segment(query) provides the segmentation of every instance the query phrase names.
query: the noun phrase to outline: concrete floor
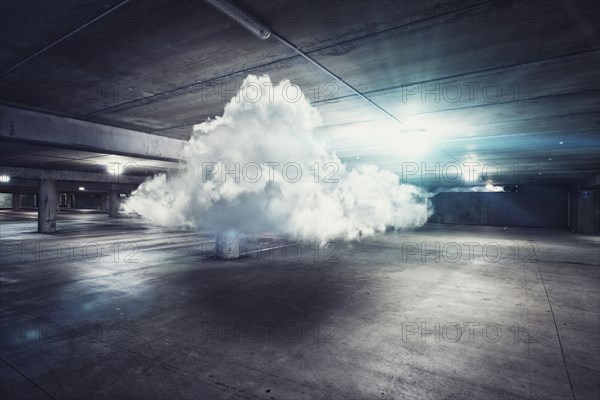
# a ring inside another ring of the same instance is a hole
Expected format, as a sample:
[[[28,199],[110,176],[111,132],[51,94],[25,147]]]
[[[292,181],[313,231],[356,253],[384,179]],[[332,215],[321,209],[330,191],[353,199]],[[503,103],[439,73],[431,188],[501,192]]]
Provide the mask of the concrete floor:
[[[597,399],[600,391],[600,309],[599,238],[546,229],[440,225],[428,225],[417,231],[381,234],[352,244],[338,242],[317,252],[313,243],[288,246],[284,258],[282,241],[264,236],[251,246],[276,249],[225,262],[211,258],[212,244],[210,234],[159,229],[133,219],[108,219],[104,213],[61,213],[56,235],[37,235],[34,211],[1,211],[1,398],[143,399],[166,398],[211,399],[228,398],[271,399]]]

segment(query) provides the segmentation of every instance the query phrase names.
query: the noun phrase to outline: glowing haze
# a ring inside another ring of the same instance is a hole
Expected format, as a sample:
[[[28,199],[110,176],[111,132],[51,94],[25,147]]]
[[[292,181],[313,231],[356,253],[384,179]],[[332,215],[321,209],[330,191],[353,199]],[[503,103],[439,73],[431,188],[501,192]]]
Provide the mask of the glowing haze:
[[[231,230],[248,234],[264,233],[284,234],[303,239],[325,240],[340,236],[349,239],[383,230],[388,226],[399,228],[422,226],[429,216],[424,191],[414,186],[400,183],[397,174],[367,164],[348,171],[340,160],[314,132],[321,122],[317,110],[311,106],[298,87],[285,80],[273,85],[269,77],[249,75],[244,81],[237,95],[226,105],[223,116],[194,126],[194,133],[185,149],[186,168],[171,176],[159,175],[143,183],[124,204],[125,211],[134,212],[158,224],[169,226],[187,226],[204,230],[226,231]]]

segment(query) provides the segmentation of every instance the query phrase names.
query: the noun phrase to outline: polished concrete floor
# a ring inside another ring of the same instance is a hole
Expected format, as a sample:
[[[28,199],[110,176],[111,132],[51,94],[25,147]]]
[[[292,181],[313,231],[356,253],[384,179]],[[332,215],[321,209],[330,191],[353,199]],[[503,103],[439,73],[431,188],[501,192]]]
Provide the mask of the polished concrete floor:
[[[437,225],[428,225],[416,231],[383,233],[354,243],[294,243],[267,236],[245,239],[240,261],[221,261],[212,257],[213,236],[209,233],[160,229],[134,219],[109,219],[104,213],[61,213],[56,235],[36,234],[35,212],[1,211],[1,398],[140,399],[170,398],[203,399],[598,399],[600,388],[600,283],[599,238],[548,229]]]

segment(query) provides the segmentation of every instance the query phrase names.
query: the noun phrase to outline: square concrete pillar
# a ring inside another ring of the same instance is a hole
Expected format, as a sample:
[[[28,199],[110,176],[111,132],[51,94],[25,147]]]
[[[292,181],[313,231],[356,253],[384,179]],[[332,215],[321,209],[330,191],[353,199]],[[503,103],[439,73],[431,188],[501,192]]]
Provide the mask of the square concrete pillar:
[[[20,209],[20,192],[13,192],[12,195],[12,210],[15,211],[19,211]]]
[[[119,194],[118,190],[112,189],[111,190],[109,194],[109,217],[118,217],[118,215],[120,204]]]
[[[56,180],[42,179],[40,182],[37,199],[38,201],[38,232],[45,233],[54,233],[56,230],[56,217],[58,205],[58,197],[56,187]]]
[[[226,260],[237,259],[240,257],[240,247],[239,236],[234,233],[229,232],[223,233],[220,232],[216,234],[215,255],[218,258]]]

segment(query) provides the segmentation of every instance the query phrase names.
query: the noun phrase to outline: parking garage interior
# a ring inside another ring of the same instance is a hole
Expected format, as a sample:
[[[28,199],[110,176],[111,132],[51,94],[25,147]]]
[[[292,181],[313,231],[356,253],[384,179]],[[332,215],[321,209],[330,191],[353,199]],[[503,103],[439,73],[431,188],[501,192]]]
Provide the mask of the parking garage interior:
[[[1,0],[0,5],[0,394],[2,399],[595,399],[600,395],[600,9],[597,1],[483,0],[119,0],[85,1]]]

